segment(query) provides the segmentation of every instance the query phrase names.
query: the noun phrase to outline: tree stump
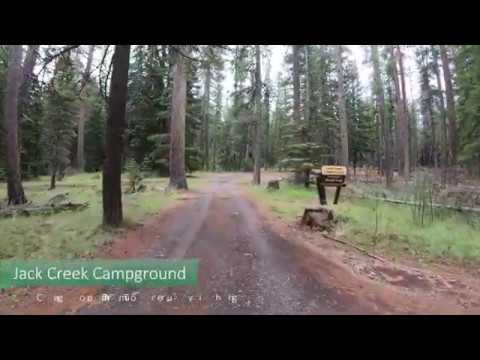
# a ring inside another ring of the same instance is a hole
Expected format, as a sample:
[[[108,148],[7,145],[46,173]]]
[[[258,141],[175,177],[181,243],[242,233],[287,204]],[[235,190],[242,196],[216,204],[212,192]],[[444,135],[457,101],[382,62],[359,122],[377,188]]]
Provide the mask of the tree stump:
[[[320,230],[320,231],[329,230],[333,227],[334,215],[333,210],[322,207],[317,209],[305,209],[302,219],[302,225],[308,226],[312,229],[314,228]]]
[[[267,184],[267,189],[270,190],[279,190],[280,188],[280,184],[279,186],[280,180],[269,180]]]

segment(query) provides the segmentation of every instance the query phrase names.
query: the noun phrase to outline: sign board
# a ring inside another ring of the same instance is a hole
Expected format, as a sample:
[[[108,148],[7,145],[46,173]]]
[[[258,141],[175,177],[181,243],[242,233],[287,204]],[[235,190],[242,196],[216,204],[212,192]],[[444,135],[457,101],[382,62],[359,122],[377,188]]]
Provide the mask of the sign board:
[[[325,186],[344,186],[347,172],[347,168],[344,166],[322,166],[321,170],[321,174],[319,178],[320,182]]]
[[[344,166],[322,166],[321,172],[317,178],[317,186],[320,202],[322,206],[327,204],[325,187],[336,187],[335,197],[334,200],[334,204],[337,204],[340,195],[340,191],[342,187],[346,186],[345,183],[347,172],[347,168]]]
[[[346,176],[347,174],[347,168],[344,166],[323,166],[322,165],[321,170],[322,175],[331,176]]]

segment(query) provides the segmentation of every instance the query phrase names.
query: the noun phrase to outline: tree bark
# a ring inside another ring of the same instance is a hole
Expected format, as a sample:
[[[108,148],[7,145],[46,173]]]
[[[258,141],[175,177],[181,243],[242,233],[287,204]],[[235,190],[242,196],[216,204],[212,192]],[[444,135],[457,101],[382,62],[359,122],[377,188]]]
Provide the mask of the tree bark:
[[[128,76],[130,53],[130,45],[116,45],[112,61],[112,71],[110,87],[110,92],[108,100],[108,112],[105,137],[105,160],[103,170],[103,224],[116,227],[122,223],[123,219],[121,181],[122,156],[124,131],[126,126],[126,108]]]
[[[171,113],[169,163],[169,177],[170,175],[169,187],[177,189],[188,189],[185,170],[185,124],[186,102],[186,96],[187,74],[186,61],[183,55],[177,52],[175,56],[174,73]],[[182,53],[189,54],[189,45],[178,46]]]
[[[300,81],[300,57],[301,45],[293,45],[293,60],[293,101],[294,99],[293,108],[293,122],[300,126],[301,124],[301,117],[300,110],[301,106]],[[296,170],[294,176],[294,182],[297,184],[304,183],[304,178],[303,171],[299,170]],[[299,142],[303,143],[306,141],[303,137],[303,130],[298,138]]]
[[[270,84],[267,78],[267,83],[265,87],[264,99],[264,112],[265,110],[264,121],[265,126],[264,137],[265,148],[264,157],[264,163],[266,167],[272,166],[272,140],[271,136],[270,115]]]
[[[261,99],[262,95],[261,64],[261,54],[260,45],[255,45],[255,52],[256,63],[255,74],[255,133],[254,156],[254,164],[253,185],[261,185],[261,155],[262,133],[262,106]]]
[[[380,69],[378,51],[378,46],[372,44],[372,56],[374,71],[375,90],[378,110],[379,115],[380,119],[381,129],[383,134],[384,148],[384,160],[383,164],[386,180],[386,187],[390,188],[392,184],[391,150],[390,145],[390,132],[387,123],[386,117],[385,98],[383,86]]]
[[[445,86],[446,94],[447,110],[448,124],[448,137],[450,157],[450,166],[454,167],[457,165],[456,124],[456,114],[452,82],[450,68],[450,63],[448,57],[447,51],[445,45],[440,45],[440,53],[442,62],[442,66],[444,77]],[[456,178],[455,173],[453,177],[453,182],[456,183]]]
[[[388,97],[388,101],[391,107],[390,112],[395,114],[394,120],[392,122],[388,121],[389,131],[391,138],[392,160],[392,170],[394,174],[394,169],[398,169],[399,173],[402,173],[402,169],[399,165],[400,161],[399,156],[399,146],[400,140],[398,118],[399,120],[398,109],[396,102],[396,98],[394,95],[392,87],[393,78],[390,71],[390,78],[386,88]]]
[[[310,121],[311,121],[310,117],[311,95],[311,91],[310,74],[311,70],[310,63],[310,46],[306,44],[304,49],[305,51],[305,97],[304,114],[304,118],[307,127],[310,127]]]
[[[409,150],[406,141],[407,131],[404,129],[408,126],[404,112],[404,106],[402,100],[397,65],[397,57],[394,51],[394,47],[393,45],[389,47],[392,65],[391,69],[392,73],[392,77],[395,89],[395,107],[396,115],[397,145],[397,150],[399,170],[400,175],[407,179],[409,176]]]
[[[38,56],[38,52],[40,45],[30,45],[27,51],[23,67],[23,74],[22,83],[20,89],[18,111],[21,121],[23,120],[24,110],[28,103],[28,95],[30,88],[34,75],[34,69]]]
[[[431,142],[429,148],[429,162],[435,166],[435,168],[437,167],[435,142],[436,144],[435,124],[433,119],[432,102],[432,96],[431,87],[429,81],[429,74],[428,69],[425,63],[421,70],[421,78],[422,80],[421,85],[422,93],[421,97],[422,103],[422,114],[424,121],[424,128],[430,128],[431,136]]]
[[[50,187],[49,190],[51,190],[55,189],[56,185],[56,176],[57,170],[56,166],[52,166],[51,171],[50,183]]]
[[[298,124],[301,120],[300,115],[300,84],[300,45],[293,45],[293,87],[294,95],[293,114],[293,118],[294,122]]]
[[[348,122],[347,117],[345,96],[344,83],[344,78],[342,62],[342,46],[337,44],[336,49],[336,67],[338,79],[337,91],[338,93],[338,101],[340,124],[340,156],[340,164],[344,166],[348,166],[349,162],[348,134]]]
[[[448,149],[447,126],[445,105],[442,86],[439,68],[438,61],[438,54],[437,50],[434,45],[432,45],[433,61],[433,70],[435,74],[437,83],[438,93],[439,106],[440,110],[441,128],[442,145],[441,168],[442,168],[441,175],[441,186],[445,187],[446,183],[448,162]]]
[[[412,170],[415,171],[417,166],[418,156],[418,130],[416,114],[415,107],[415,105],[412,101],[411,108],[411,113],[412,115],[410,119],[410,133],[411,137],[410,142],[411,146],[410,147],[410,163],[412,167]]]
[[[212,170],[216,172],[217,166],[216,168],[217,159],[218,144],[219,131],[220,133],[219,124],[222,117],[221,112],[222,114],[222,93],[223,89],[221,83],[217,81],[216,94],[215,107],[214,128],[215,130],[213,138],[212,159]]]
[[[8,45],[8,66],[6,80],[6,88],[4,109],[6,144],[7,187],[8,197],[8,204],[19,205],[27,202],[21,180],[20,167],[19,147],[18,140],[18,125],[19,119],[18,115],[19,95],[22,78],[22,45]]]
[[[410,146],[409,135],[410,137],[409,124],[410,124],[408,110],[406,94],[405,76],[404,72],[403,59],[403,55],[401,51],[399,44],[397,47],[397,55],[400,73],[399,74],[401,85],[401,100],[403,108],[402,116],[403,116],[401,132],[403,152],[403,156],[404,172],[405,179],[408,179],[410,174]]]
[[[210,98],[211,76],[211,65],[207,63],[206,71],[205,84],[203,100],[203,122],[202,126],[203,130],[203,135],[202,137],[204,149],[204,166],[205,170],[209,171],[209,116]]]
[[[95,45],[90,45],[88,53],[86,66],[82,77],[79,110],[77,129],[77,166],[80,171],[84,170],[85,163],[84,156],[84,147],[85,125],[88,118],[90,108],[89,110],[87,100],[81,97],[86,94],[86,86],[89,80]]]

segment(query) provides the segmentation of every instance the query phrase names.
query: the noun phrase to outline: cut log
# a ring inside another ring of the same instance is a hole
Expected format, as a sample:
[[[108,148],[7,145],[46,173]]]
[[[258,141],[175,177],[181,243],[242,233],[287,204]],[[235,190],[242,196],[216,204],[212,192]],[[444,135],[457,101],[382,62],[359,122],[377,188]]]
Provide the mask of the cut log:
[[[280,188],[280,183],[279,185],[280,180],[269,180],[267,184],[267,189],[270,190],[279,190]]]
[[[316,209],[305,209],[302,219],[302,224],[310,227],[311,228],[315,228],[321,230],[321,231],[326,230],[330,230],[333,226],[334,214],[333,210],[321,207]]]

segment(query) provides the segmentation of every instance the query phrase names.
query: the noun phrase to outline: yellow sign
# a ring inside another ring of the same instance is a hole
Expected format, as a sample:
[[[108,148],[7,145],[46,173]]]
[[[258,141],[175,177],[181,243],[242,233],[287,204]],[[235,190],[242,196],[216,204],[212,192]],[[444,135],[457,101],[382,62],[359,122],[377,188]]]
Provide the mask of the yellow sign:
[[[322,175],[327,176],[346,176],[347,174],[347,168],[344,166],[322,166],[321,171]]]

